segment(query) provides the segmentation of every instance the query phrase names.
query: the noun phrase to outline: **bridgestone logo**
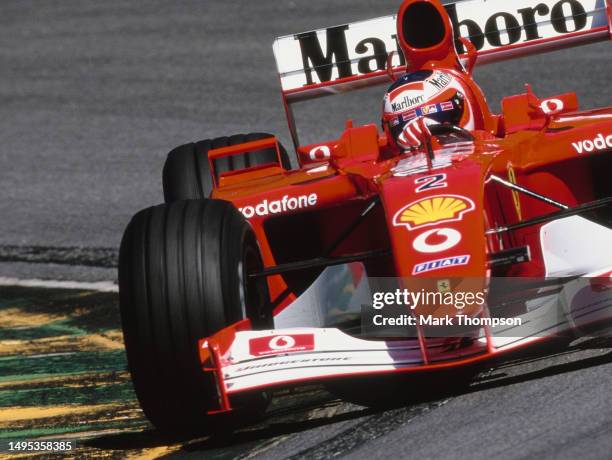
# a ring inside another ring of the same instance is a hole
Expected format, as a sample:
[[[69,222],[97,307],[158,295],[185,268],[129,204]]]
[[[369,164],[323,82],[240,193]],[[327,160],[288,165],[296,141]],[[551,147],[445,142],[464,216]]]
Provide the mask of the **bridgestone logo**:
[[[238,209],[246,218],[249,219],[256,215],[262,217],[275,214],[281,214],[290,211],[294,211],[316,206],[318,199],[318,195],[314,193],[307,195],[301,195],[296,197],[292,197],[285,195],[282,199],[270,201],[265,199],[260,203],[254,206],[246,206]]]
[[[249,365],[244,366],[236,369],[236,373],[238,373],[250,370],[273,367],[284,366],[295,364],[318,363],[332,363],[340,361],[346,361],[351,358],[345,357],[312,357],[314,358],[309,358],[289,360],[279,361],[259,364]]]

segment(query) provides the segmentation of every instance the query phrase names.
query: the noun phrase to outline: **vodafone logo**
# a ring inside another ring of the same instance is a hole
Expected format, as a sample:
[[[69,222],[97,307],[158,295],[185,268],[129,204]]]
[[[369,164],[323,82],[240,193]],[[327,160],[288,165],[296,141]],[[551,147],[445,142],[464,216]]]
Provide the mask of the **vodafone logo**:
[[[455,229],[447,228],[440,228],[426,231],[418,236],[413,242],[413,248],[420,253],[432,254],[442,252],[450,249],[456,246],[461,241],[462,237],[461,233]]]
[[[262,217],[274,214],[280,214],[288,211],[292,211],[306,208],[316,206],[318,199],[318,195],[314,193],[307,195],[303,195],[296,197],[290,197],[286,195],[281,199],[270,201],[266,199],[254,206],[247,206],[239,208],[239,211],[243,214],[245,218],[250,219],[256,215]]]
[[[331,156],[331,151],[329,146],[325,145],[323,145],[312,148],[309,153],[309,157],[312,161],[323,160],[328,160]]]
[[[249,354],[253,356],[260,356],[276,354],[309,351],[314,349],[314,334],[294,334],[290,335],[278,335],[270,337],[260,337],[249,340]]]
[[[276,336],[271,339],[268,345],[270,349],[275,350],[282,350],[294,347],[296,343],[295,339],[290,336]]]
[[[573,148],[575,149],[578,154],[589,153],[596,151],[600,151],[608,149],[612,149],[612,135],[608,135],[604,137],[604,134],[599,133],[594,139],[590,140],[586,140],[572,143]]]
[[[564,102],[559,99],[552,98],[554,99],[550,99],[542,101],[540,107],[546,115],[552,115],[557,114],[563,111],[564,107]]]

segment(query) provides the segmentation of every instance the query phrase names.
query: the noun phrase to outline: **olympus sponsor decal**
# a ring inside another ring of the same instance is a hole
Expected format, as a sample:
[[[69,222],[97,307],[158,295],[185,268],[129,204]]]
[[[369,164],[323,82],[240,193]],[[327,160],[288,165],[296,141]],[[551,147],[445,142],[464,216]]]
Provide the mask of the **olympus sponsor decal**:
[[[416,251],[429,254],[441,252],[448,250],[456,246],[461,241],[462,237],[460,232],[454,229],[448,228],[441,228],[439,229],[431,229],[419,235],[413,242],[413,247]]]
[[[263,217],[273,214],[280,214],[289,211],[293,211],[315,206],[318,201],[318,195],[314,193],[307,195],[302,195],[295,197],[291,197],[287,195],[283,196],[282,199],[274,200],[270,201],[265,199],[259,204],[252,206],[245,206],[238,209],[247,219],[254,217],[255,215]]]
[[[456,195],[439,195],[425,198],[424,198],[409,204],[401,209],[395,214],[393,222],[394,226],[404,226],[409,230],[414,230],[423,227],[438,224],[462,220],[464,214],[474,210],[475,206],[473,201],[467,197]]]
[[[297,89],[305,86],[384,71],[388,54],[395,51],[392,64],[395,68],[406,64],[398,43],[395,16],[387,16],[369,20],[277,38],[274,48],[282,84],[284,90]],[[466,53],[465,47],[458,37],[468,37],[478,51],[488,51],[510,45],[527,47],[537,40],[560,38],[578,32],[588,31],[608,24],[604,3],[600,0],[541,0],[537,2],[530,0],[478,0],[453,3],[444,5],[451,20],[456,37],[456,48],[461,53]],[[435,83],[444,84],[440,79]]]
[[[610,149],[612,149],[612,135],[606,135],[604,138],[604,134],[599,133],[594,139],[590,140],[585,140],[571,143],[573,147],[578,154],[589,153],[596,151],[600,151]]]
[[[414,275],[427,272],[446,268],[454,266],[461,266],[469,264],[470,256],[468,255],[462,255],[460,256],[450,257],[422,263],[415,265],[412,274]]]

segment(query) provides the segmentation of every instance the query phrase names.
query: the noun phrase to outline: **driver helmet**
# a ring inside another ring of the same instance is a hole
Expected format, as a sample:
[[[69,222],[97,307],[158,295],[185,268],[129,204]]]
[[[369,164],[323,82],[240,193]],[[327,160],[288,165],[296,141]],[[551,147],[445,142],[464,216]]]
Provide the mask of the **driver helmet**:
[[[384,98],[383,107],[382,125],[388,139],[395,142],[408,122],[418,117],[425,117],[437,123],[455,125],[468,130],[474,130],[474,114],[462,83],[448,73],[438,70],[422,70],[412,73],[406,74],[394,82],[387,91]]]

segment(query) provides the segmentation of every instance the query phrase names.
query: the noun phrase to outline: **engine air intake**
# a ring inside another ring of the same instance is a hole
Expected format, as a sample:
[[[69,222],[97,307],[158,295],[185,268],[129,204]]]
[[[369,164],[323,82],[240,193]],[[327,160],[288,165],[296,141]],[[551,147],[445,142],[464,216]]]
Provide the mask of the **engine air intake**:
[[[405,43],[409,46],[415,49],[423,49],[432,47],[438,45],[444,40],[446,32],[446,28],[443,20],[438,10],[431,3],[421,2],[411,4],[406,9],[402,19],[401,30]]]

